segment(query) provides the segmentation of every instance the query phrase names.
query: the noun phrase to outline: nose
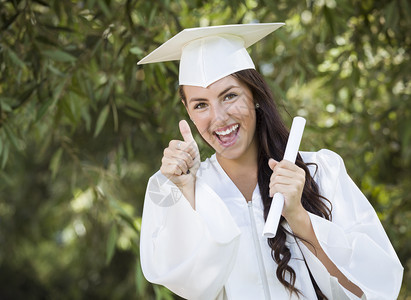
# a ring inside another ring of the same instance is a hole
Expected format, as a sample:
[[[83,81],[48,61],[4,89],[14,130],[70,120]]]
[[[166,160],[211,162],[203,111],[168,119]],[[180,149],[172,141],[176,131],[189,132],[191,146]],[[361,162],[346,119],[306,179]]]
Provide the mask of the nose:
[[[218,126],[220,125],[218,124],[225,125],[226,125],[226,122],[229,118],[229,113],[227,107],[223,105],[219,100],[216,104],[212,106],[212,119],[214,124]]]

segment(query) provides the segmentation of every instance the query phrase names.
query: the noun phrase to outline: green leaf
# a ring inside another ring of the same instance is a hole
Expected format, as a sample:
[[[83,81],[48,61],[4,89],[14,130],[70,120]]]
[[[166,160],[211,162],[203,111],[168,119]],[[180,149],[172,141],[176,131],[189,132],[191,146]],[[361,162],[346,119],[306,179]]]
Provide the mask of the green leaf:
[[[18,97],[20,103],[27,101],[32,95],[34,91],[38,88],[39,84],[37,84],[32,81],[28,84],[27,85],[28,87],[24,90],[22,91]],[[20,84],[20,81],[19,82]]]
[[[63,90],[65,86],[67,80],[63,80],[63,81],[59,83],[55,89],[55,90],[53,94],[53,105],[58,101]]]
[[[70,120],[72,124],[73,125],[78,124],[77,123],[81,117],[81,110],[82,100],[79,95],[74,92],[68,92],[66,96],[59,102],[59,108],[61,108],[64,113]]]
[[[117,152],[116,153],[116,164],[117,172],[118,176],[122,177],[122,160],[124,157],[124,152],[122,144],[120,144],[120,145]],[[0,155],[1,153],[1,147],[0,149]],[[1,139],[0,141],[1,143]]]
[[[0,174],[1,179],[2,183],[5,183],[3,184],[11,186],[13,183],[13,179],[8,176],[8,174],[7,174],[3,171],[1,171]]]
[[[139,47],[136,46],[134,47],[129,50],[130,52],[131,53],[137,55],[143,55],[144,53],[144,51]]]
[[[95,0],[87,0],[87,6],[89,9],[93,9],[94,8]]]
[[[12,110],[11,106],[8,104],[4,102],[2,102],[0,103],[1,105],[1,109],[6,112],[11,112]]]
[[[5,144],[3,152],[1,165],[1,169],[4,169],[7,163],[9,154],[9,147],[10,146],[6,145]]]
[[[19,143],[20,142],[17,137],[16,137],[14,133],[6,123],[3,127],[7,136],[11,143],[15,148],[15,149],[20,150]]]
[[[78,59],[77,58],[68,53],[61,50],[45,50],[41,52],[43,55],[48,57],[52,59],[53,60],[63,62],[74,62]]]
[[[89,112],[88,109],[83,109],[81,113],[81,116],[85,123],[85,127],[87,132],[90,132],[91,128],[91,117]]]
[[[118,215],[119,215],[121,219],[127,223],[131,229],[133,229],[136,233],[137,234],[139,233],[138,229],[135,227],[134,220],[132,217],[127,214],[123,213],[119,213]]]
[[[103,101],[108,99],[110,94],[112,90],[112,86],[113,84],[112,80],[109,80],[105,85],[104,83],[104,87],[102,92],[101,95],[100,99],[103,100]]]
[[[64,150],[60,147],[54,154],[50,162],[49,168],[52,172],[52,179],[54,179],[60,166],[61,159],[63,151]]]
[[[332,37],[333,36],[335,35],[335,31],[334,20],[333,16],[329,8],[325,5],[323,7],[323,13],[327,23],[330,29]]]
[[[144,276],[141,268],[140,261],[137,261],[136,265],[135,266],[135,280],[136,292],[142,299],[144,296],[144,292],[147,287],[148,282],[147,281]]]
[[[112,224],[109,234],[106,246],[106,265],[108,265],[110,263],[115,251],[117,239],[118,237],[118,230],[116,224]]]
[[[104,0],[98,0],[98,4],[101,9],[106,16],[107,17],[111,17],[111,13],[109,8],[105,2]]]
[[[47,67],[51,72],[59,76],[63,77],[66,75],[58,69],[53,66],[50,64],[48,64]]]
[[[151,26],[151,23],[152,25],[154,18],[155,20],[155,16],[157,15],[157,6],[154,6],[152,10],[151,11],[149,18],[148,25]]]
[[[114,127],[114,131],[117,132],[118,130],[118,113],[117,108],[115,104],[116,103],[113,103],[112,108],[113,115]]]
[[[36,119],[37,121],[41,119],[48,109],[52,104],[53,103],[53,99],[48,99],[50,100],[45,101],[38,110],[36,115]]]
[[[110,201],[109,202],[111,207],[112,207],[117,210],[117,212],[118,214],[127,216],[128,215],[127,213],[116,200],[117,199],[114,199],[110,197]]]
[[[17,56],[15,52],[14,53],[11,49],[7,49],[8,54],[13,63],[21,68],[25,68],[26,66],[24,62]]]
[[[139,112],[143,113],[147,113],[145,107],[138,101],[137,100],[126,97],[122,97],[121,99],[123,100],[126,105],[133,108]]]
[[[399,18],[399,13],[398,8],[397,1],[392,1],[391,3],[387,5],[387,7],[385,11],[386,19],[386,27],[389,28],[393,29],[395,32]]]
[[[37,112],[36,117],[36,121],[40,120],[50,107],[54,107],[57,102],[60,98],[60,96],[66,83],[66,80],[62,80],[57,86],[54,91],[53,97],[43,103]]]
[[[103,109],[101,111],[97,120],[96,127],[94,134],[94,138],[95,136],[96,138],[102,129],[107,119],[109,111],[109,106],[107,105],[105,105]]]

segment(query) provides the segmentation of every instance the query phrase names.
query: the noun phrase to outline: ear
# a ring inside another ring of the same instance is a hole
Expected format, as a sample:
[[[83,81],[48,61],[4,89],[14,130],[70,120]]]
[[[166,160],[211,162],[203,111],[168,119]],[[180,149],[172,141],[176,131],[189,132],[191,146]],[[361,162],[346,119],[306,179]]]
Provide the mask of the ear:
[[[181,101],[186,108],[187,109],[186,101],[184,101],[184,98],[187,98],[185,97],[184,86],[182,85],[180,85],[178,91],[180,98]]]

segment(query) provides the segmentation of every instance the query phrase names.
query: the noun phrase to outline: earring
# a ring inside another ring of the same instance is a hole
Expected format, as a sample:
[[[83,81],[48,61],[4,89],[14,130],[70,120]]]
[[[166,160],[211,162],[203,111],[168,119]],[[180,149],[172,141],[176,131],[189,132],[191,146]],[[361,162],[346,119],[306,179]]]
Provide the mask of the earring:
[[[260,107],[259,103],[256,103],[255,106],[256,110],[257,109]]]

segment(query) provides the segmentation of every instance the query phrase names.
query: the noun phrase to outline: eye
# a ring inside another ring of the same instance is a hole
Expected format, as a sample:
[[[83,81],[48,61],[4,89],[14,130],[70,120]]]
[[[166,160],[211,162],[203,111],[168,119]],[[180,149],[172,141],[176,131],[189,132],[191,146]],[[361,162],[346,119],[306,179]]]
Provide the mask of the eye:
[[[238,95],[234,93],[230,93],[226,95],[225,94],[224,101],[228,101],[231,100],[237,96]]]
[[[194,109],[201,109],[206,107],[206,103],[202,102],[199,103],[194,106]]]

